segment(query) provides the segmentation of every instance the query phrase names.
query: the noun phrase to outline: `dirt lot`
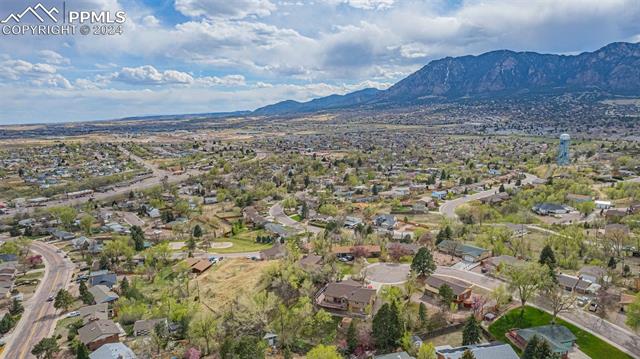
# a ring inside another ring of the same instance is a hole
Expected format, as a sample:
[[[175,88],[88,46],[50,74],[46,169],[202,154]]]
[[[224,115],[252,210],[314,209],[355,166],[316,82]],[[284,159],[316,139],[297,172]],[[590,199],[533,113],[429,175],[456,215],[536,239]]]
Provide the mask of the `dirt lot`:
[[[255,292],[262,274],[266,268],[275,264],[278,261],[253,261],[242,258],[236,258],[232,259],[225,259],[219,264],[212,267],[206,272],[195,279],[199,286],[201,300],[205,304],[212,310],[217,311],[227,307],[234,299],[243,293],[250,295]]]

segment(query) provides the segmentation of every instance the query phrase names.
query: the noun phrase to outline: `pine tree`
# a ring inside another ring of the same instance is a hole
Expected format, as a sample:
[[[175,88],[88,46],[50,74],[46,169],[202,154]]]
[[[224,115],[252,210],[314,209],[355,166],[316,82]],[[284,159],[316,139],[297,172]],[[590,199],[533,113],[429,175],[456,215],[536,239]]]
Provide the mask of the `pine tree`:
[[[453,302],[454,298],[454,293],[451,287],[446,284],[443,284],[439,289],[439,294],[441,298],[442,302],[448,306]]]
[[[467,349],[463,354],[461,358],[462,359],[475,359],[475,355],[471,351]]]
[[[202,237],[203,233],[202,228],[198,224],[194,227],[193,232],[193,237],[198,238]]]
[[[142,251],[144,248],[144,244],[145,240],[144,233],[141,227],[137,226],[132,226],[130,235],[132,240],[133,240],[135,249],[137,251]]]
[[[347,331],[346,339],[347,343],[347,347],[348,353],[352,353],[356,350],[358,343],[355,321],[352,320]]]
[[[426,306],[423,302],[420,302],[419,308],[419,312],[418,314],[420,322],[420,325],[422,329],[426,329],[428,325],[428,317],[427,313]]]
[[[462,344],[463,346],[476,344],[480,343],[481,339],[481,329],[479,324],[474,315],[471,315],[467,320],[464,327],[463,332],[463,337]]]
[[[436,265],[432,255],[427,248],[422,247],[418,251],[414,257],[411,264],[411,270],[419,276],[425,277],[431,275],[435,271]]]
[[[93,303],[94,302],[94,298],[92,294],[88,291],[85,281],[81,281],[79,286],[79,290],[80,298],[83,302],[85,304],[89,305]]]
[[[76,359],[88,359],[90,358],[89,353],[89,351],[86,345],[81,342],[78,342],[75,349],[76,355]]]
[[[549,268],[554,269],[556,268],[557,263],[554,252],[550,245],[548,243],[542,250],[540,254],[539,263],[542,264],[546,264]]]
[[[373,337],[377,348],[383,351],[389,350],[396,346],[403,333],[402,324],[397,306],[394,304],[385,303],[376,314],[374,317],[372,327]]]

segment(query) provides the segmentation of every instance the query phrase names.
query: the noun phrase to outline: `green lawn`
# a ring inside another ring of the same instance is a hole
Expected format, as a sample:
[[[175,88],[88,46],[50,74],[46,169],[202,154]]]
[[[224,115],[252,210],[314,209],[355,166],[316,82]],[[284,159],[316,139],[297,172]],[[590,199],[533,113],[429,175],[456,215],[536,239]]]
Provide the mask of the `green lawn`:
[[[525,307],[524,316],[520,318],[520,307],[512,310],[489,326],[489,330],[494,337],[499,340],[510,343],[505,334],[509,329],[516,328],[526,328],[550,324],[552,317],[551,315],[539,309],[527,306]],[[562,320],[558,319],[557,324],[565,326],[576,336],[579,349],[592,358],[623,359],[633,358],[623,352],[592,334]]]
[[[214,248],[210,249],[211,252],[222,253],[249,252],[259,251],[270,248],[273,244],[263,244],[255,242],[258,235],[266,235],[267,233],[263,230],[250,231],[245,229],[230,238],[220,238],[213,242],[229,242],[233,243],[233,246],[228,248]]]
[[[302,218],[299,214],[293,214],[295,215],[291,215],[290,218],[298,222],[299,222],[303,219]]]

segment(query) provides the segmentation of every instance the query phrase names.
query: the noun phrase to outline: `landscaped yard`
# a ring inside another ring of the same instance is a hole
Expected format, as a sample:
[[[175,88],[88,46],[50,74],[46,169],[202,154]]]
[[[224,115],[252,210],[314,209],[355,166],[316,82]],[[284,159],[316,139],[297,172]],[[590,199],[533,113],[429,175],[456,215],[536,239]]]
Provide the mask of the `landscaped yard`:
[[[264,236],[268,234],[263,230],[250,231],[245,229],[230,238],[218,238],[215,242],[229,242],[233,244],[233,246],[226,248],[214,248],[210,249],[211,252],[220,253],[250,252],[259,251],[270,248],[273,244],[264,244],[255,242],[258,235]]]
[[[513,309],[505,315],[489,326],[489,330],[494,337],[499,340],[510,343],[504,334],[509,330],[515,328],[526,328],[550,324],[552,317],[551,315],[541,310],[527,306],[522,317],[520,315],[520,308]],[[579,328],[558,318],[557,324],[565,326],[575,335],[577,339],[576,343],[580,350],[592,358],[623,359],[633,358],[597,337]],[[515,346],[514,349],[518,350]]]
[[[298,222],[299,222],[303,219],[302,218],[299,214],[293,214],[295,215],[291,215],[290,218]]]

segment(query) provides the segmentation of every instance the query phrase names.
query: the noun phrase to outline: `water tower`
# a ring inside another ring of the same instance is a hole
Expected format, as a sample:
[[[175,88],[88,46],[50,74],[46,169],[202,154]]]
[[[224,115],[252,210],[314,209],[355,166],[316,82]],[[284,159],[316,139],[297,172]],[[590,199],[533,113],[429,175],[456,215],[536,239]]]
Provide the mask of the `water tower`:
[[[570,154],[569,150],[570,144],[570,135],[565,133],[565,134],[560,135],[560,140],[557,160],[557,164],[561,166],[565,166],[570,164]]]

